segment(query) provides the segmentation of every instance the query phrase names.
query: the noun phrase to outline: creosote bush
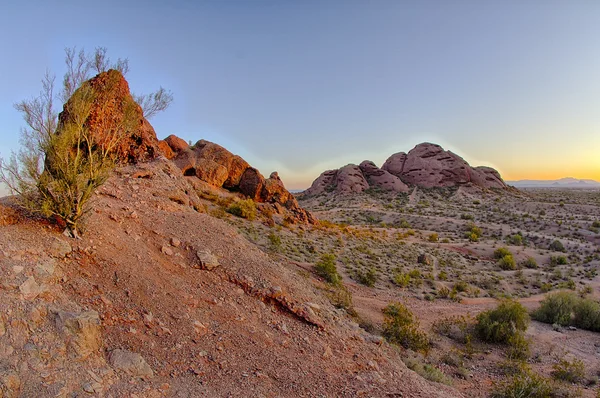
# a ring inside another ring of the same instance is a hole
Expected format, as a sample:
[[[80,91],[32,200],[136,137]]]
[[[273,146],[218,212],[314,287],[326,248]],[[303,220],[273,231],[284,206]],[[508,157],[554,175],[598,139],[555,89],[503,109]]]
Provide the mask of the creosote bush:
[[[246,199],[242,200],[230,204],[226,211],[236,216],[250,220],[255,220],[257,213],[256,203],[251,199]]]
[[[495,309],[479,313],[477,319],[476,330],[480,338],[484,341],[494,343],[501,343],[508,344],[513,337],[518,333],[523,332],[527,329],[529,322],[529,316],[526,309],[518,302],[511,300],[503,300]]]
[[[541,322],[566,326],[572,325],[584,329],[594,331],[600,331],[600,303],[590,298],[583,298],[572,292],[557,292],[547,296],[540,304],[540,307],[532,313],[532,317]]]
[[[426,333],[419,329],[419,323],[416,319],[411,311],[404,305],[400,303],[392,303],[383,309],[384,318],[383,329],[383,335],[389,342],[395,344],[417,351],[427,353],[430,348],[430,340]]]
[[[525,367],[514,375],[501,383],[495,384],[491,396],[493,398],[546,398],[553,396],[554,389],[552,383],[547,379],[535,373],[528,368]]]
[[[560,358],[558,362],[553,365],[552,375],[555,379],[572,383],[577,383],[584,379],[585,375],[585,367],[583,362],[575,357],[572,361],[570,361],[564,358]]]
[[[322,255],[320,260],[315,264],[315,269],[318,275],[324,278],[328,282],[334,285],[339,285],[341,282],[341,277],[337,271],[336,262],[336,255],[329,253],[327,253]]]

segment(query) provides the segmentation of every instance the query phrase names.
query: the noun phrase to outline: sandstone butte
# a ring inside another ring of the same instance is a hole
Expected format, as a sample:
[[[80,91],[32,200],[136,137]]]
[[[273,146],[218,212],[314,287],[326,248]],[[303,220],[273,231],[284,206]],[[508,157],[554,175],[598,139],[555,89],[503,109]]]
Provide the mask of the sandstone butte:
[[[289,220],[304,223],[316,223],[312,214],[299,206],[295,198],[285,187],[277,172],[272,172],[269,178],[265,178],[257,169],[250,166],[245,160],[213,142],[201,140],[191,147],[182,139],[172,135],[159,141],[153,128],[143,115],[142,109],[133,99],[127,82],[122,74],[114,69],[99,74],[83,84],[91,86],[96,96],[90,114],[85,123],[99,143],[111,140],[113,132],[123,129],[124,135],[119,141],[114,150],[119,162],[123,164],[151,161],[161,155],[173,161],[181,170],[185,176],[195,177],[215,187],[241,193],[257,202],[271,204],[277,213],[289,213]],[[73,99],[65,104],[59,116],[59,132],[62,125],[73,116],[71,111]],[[74,95],[81,93],[80,88]]]
[[[359,193],[371,188],[379,189],[392,192],[408,192],[410,185],[422,188],[453,187],[464,185],[473,186],[483,189],[509,189],[498,172],[491,167],[471,167],[463,158],[433,143],[420,143],[407,153],[401,152],[391,155],[380,169],[372,161],[364,161],[358,166],[351,163],[339,169],[324,171],[303,194],[310,196],[317,195],[329,192],[335,192],[340,194]]]

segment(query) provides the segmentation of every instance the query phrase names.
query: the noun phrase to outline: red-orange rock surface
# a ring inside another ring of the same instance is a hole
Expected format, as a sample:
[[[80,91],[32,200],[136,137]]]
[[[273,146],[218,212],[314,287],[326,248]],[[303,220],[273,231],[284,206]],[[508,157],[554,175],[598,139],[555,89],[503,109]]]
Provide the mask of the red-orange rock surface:
[[[82,94],[87,87],[91,87],[95,96],[90,113],[84,124],[90,129],[97,142],[101,145],[106,144],[117,134],[122,134],[122,138],[113,150],[119,162],[128,163],[153,159],[161,153],[155,131],[148,121],[144,118],[142,108],[134,100],[130,92],[128,83],[120,72],[115,70],[109,70],[98,75],[84,83],[81,88],[75,92],[74,97]],[[66,122],[73,121],[72,107],[74,106],[74,98],[70,98],[65,105],[59,116],[58,134]]]

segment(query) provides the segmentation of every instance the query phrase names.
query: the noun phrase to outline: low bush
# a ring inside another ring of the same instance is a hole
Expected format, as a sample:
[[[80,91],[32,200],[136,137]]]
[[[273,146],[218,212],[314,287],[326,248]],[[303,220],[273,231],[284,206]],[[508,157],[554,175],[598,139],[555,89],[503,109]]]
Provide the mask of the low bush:
[[[562,242],[558,240],[554,240],[549,246],[549,250],[557,251],[561,252],[565,252],[566,250]]]
[[[521,264],[523,267],[531,269],[537,269],[538,267],[537,261],[532,257],[528,257],[528,258],[524,260]]]
[[[336,259],[335,255],[328,253],[322,255],[320,260],[315,264],[315,269],[318,275],[324,278],[328,282],[334,285],[339,285],[341,282],[341,277],[337,270],[336,263]]]
[[[495,343],[503,343],[507,344],[517,333],[526,331],[529,321],[529,316],[526,309],[518,302],[511,300],[503,300],[495,309],[479,313],[477,317],[476,330],[479,336],[483,341]]]
[[[246,199],[242,200],[230,204],[226,211],[236,216],[250,220],[255,220],[257,212],[256,203],[251,199]]]
[[[573,383],[577,383],[583,380],[585,376],[585,368],[584,363],[580,360],[576,358],[571,361],[561,358],[558,362],[553,365],[552,375],[554,379]]]
[[[498,261],[498,263],[499,267],[503,270],[515,270],[516,268],[516,263],[512,255],[507,255],[503,257]]]
[[[358,282],[366,286],[371,287],[375,286],[376,281],[377,283],[378,277],[377,272],[375,268],[371,267],[365,272],[361,271],[357,272],[357,276]]]
[[[528,369],[523,369],[503,382],[494,385],[491,395],[492,398],[547,398],[553,396],[553,392],[554,390],[551,381],[535,373]]]
[[[512,254],[508,248],[504,247],[499,247],[501,248],[496,249],[493,254],[495,259],[500,259],[506,256],[512,256]]]
[[[414,371],[421,376],[427,380],[435,382],[444,384],[451,385],[451,379],[447,376],[440,370],[434,366],[423,362],[417,358],[412,357],[403,358],[403,361],[408,368]]]
[[[547,296],[540,304],[540,307],[532,313],[533,318],[541,322],[563,326],[573,325],[583,329],[600,332],[600,303],[590,298],[583,298],[579,296],[574,292],[557,292]]]
[[[428,353],[430,346],[430,340],[426,333],[419,329],[419,324],[410,310],[404,305],[400,303],[392,303],[383,309],[384,318],[383,329],[383,335],[389,342],[395,344],[417,351]]]
[[[428,236],[428,241],[431,242],[438,242],[439,238],[437,233],[433,233]]]

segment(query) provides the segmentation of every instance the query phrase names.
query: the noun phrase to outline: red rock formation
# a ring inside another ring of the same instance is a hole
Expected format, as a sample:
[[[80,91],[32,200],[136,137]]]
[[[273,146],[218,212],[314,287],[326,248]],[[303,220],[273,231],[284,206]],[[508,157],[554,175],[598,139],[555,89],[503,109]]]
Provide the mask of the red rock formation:
[[[195,176],[211,185],[224,188],[233,191],[238,191],[256,201],[275,205],[276,210],[282,207],[290,211],[296,221],[313,223],[317,222],[311,214],[299,206],[294,196],[286,190],[276,171],[267,180],[258,170],[252,167],[241,157],[233,154],[219,145],[203,140],[198,141],[192,148],[182,144],[183,140],[171,135],[165,140],[173,151],[177,153],[174,162],[186,176]]]
[[[364,161],[358,166],[351,164],[336,170],[329,170],[322,173],[304,193],[311,196],[334,191],[339,194],[362,192],[370,188],[378,188],[392,192],[408,192],[408,185],[426,188],[456,186],[470,183],[483,188],[507,188],[499,173],[494,169],[487,167],[472,167],[463,159],[450,151],[446,151],[439,145],[428,143],[418,145],[407,154],[403,152],[397,153],[389,157],[380,170],[372,161]]]
[[[126,163],[151,160],[161,153],[154,129],[144,117],[141,107],[136,103],[131,95],[127,81],[119,71],[111,70],[100,74],[84,83],[67,102],[59,116],[59,126],[57,132],[60,133],[61,129],[66,123],[74,121],[74,113],[75,100],[84,93],[87,88],[91,88],[95,97],[89,115],[84,123],[90,130],[94,138],[100,145],[107,144],[117,134],[122,136],[114,150],[119,162]]]

